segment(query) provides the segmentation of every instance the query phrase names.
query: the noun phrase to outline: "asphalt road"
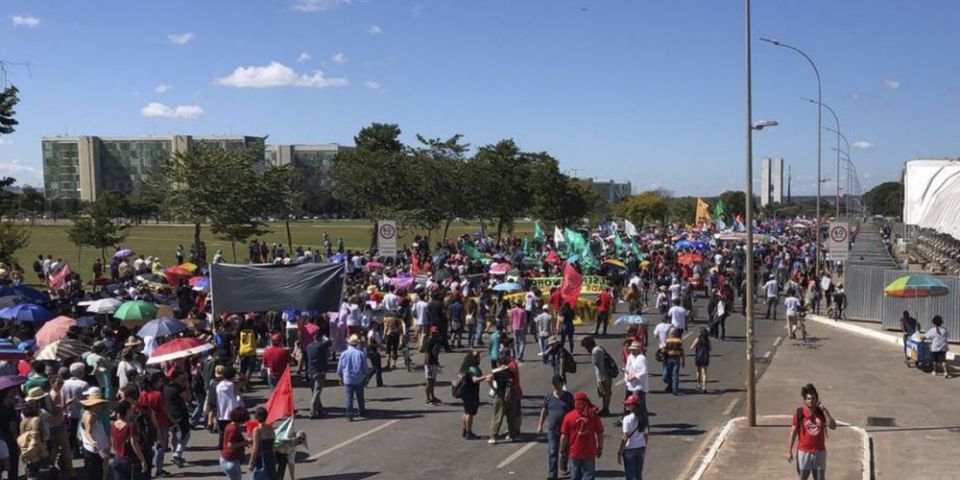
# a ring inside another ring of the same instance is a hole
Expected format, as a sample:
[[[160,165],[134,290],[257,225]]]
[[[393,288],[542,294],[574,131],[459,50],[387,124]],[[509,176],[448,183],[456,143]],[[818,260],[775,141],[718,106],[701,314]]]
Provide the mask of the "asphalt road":
[[[548,392],[551,372],[537,357],[538,345],[528,344],[526,361],[521,368],[521,382],[524,392],[521,436],[512,443],[486,444],[493,407],[484,402],[475,420],[474,430],[482,439],[469,441],[459,438],[461,405],[450,395],[449,381],[454,378],[464,353],[460,351],[440,356],[444,368],[436,391],[443,405],[424,406],[422,370],[385,372],[385,386],[365,390],[370,418],[349,422],[344,418],[342,389],[334,385],[332,374],[323,395],[329,414],[322,419],[297,418],[295,428],[307,431],[309,448],[298,453],[297,479],[354,480],[369,478],[413,479],[436,478],[544,478],[546,474],[546,440],[534,434],[543,396]],[[726,420],[741,413],[745,391],[744,318],[739,311],[728,318],[727,341],[714,341],[707,394],[697,392],[692,356],[681,370],[681,395],[664,394],[659,364],[650,356],[650,387],[651,433],[644,472],[648,479],[674,479],[687,472],[712,431]],[[219,477],[215,437],[203,431],[194,431],[185,468],[165,467],[176,478]],[[761,375],[785,332],[782,318],[776,322],[756,318],[756,351],[758,371]],[[570,391],[586,391],[596,403],[595,383],[586,352],[579,347],[579,339],[594,327],[583,325],[576,330],[578,373],[568,376]],[[614,457],[620,434],[613,417],[605,419],[607,454],[597,462],[599,478],[622,478],[622,471]],[[305,416],[309,410],[309,388],[295,379],[295,401],[299,414]],[[617,358],[624,332],[618,328],[599,342]],[[689,325],[684,344],[688,351],[696,331],[703,325],[705,300],[697,301],[699,322]],[[247,399],[250,405],[262,402],[268,391],[260,385]],[[622,383],[614,388],[613,412],[619,412],[623,390]],[[656,322],[657,314],[647,317]],[[416,364],[423,362],[418,354]]]

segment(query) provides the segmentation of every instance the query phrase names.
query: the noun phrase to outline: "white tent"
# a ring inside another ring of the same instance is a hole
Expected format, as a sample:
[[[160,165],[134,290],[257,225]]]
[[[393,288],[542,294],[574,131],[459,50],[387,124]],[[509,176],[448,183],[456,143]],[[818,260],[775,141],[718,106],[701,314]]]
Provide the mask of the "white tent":
[[[943,160],[917,160],[906,162],[903,177],[904,190],[903,219],[906,224],[933,229],[939,232],[948,234],[960,240],[960,159]]]

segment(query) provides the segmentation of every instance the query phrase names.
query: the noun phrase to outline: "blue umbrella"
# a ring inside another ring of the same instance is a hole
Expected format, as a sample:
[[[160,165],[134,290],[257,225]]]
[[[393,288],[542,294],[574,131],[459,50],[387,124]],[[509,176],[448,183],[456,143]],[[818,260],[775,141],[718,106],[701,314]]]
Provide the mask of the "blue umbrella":
[[[0,310],[0,318],[22,322],[31,322],[42,323],[54,317],[54,314],[45,308],[36,304],[26,303]]]
[[[694,243],[687,240],[683,240],[676,242],[674,245],[675,248],[694,248],[695,244]]]
[[[38,303],[45,303],[50,300],[49,295],[36,289],[24,286],[16,286],[14,287],[10,287],[0,288],[0,297],[14,296],[23,300],[23,302]]]
[[[86,315],[87,316],[82,316],[76,319],[77,326],[84,327],[89,327],[97,325],[94,316]]]
[[[136,335],[142,338],[150,336],[156,338],[171,336],[186,329],[186,326],[178,320],[170,318],[159,318],[150,321],[143,325],[138,331]]]
[[[620,317],[614,322],[614,326],[619,325],[639,325],[648,324],[647,320],[643,316],[639,315],[625,315]]]
[[[497,292],[501,292],[517,291],[521,290],[521,286],[519,284],[510,282],[505,282],[507,283],[502,283],[495,286],[492,290]]]
[[[347,258],[346,254],[343,253],[339,253],[332,256],[328,258],[328,263],[340,263],[345,262]]]

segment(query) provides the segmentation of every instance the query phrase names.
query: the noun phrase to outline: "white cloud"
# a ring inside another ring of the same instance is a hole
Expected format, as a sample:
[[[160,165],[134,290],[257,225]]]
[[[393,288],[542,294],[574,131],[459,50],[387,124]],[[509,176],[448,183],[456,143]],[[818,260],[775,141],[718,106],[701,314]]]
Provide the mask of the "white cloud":
[[[177,45],[184,45],[194,40],[196,34],[187,32],[189,33],[170,34],[166,35],[169,42]]]
[[[22,164],[19,160],[16,159],[9,161],[0,162],[0,177],[12,177],[16,179],[19,186],[31,185],[38,186],[42,186],[43,173],[41,168],[31,166]]]
[[[348,86],[349,84],[346,78],[328,78],[321,70],[316,70],[312,75],[304,74],[299,74],[291,68],[279,62],[273,61],[267,66],[252,66],[236,68],[232,74],[217,79],[216,83],[220,85],[238,88],[266,88],[290,86],[319,88]]]
[[[32,16],[23,16],[17,15],[11,17],[12,23],[15,27],[21,27],[34,28],[40,25],[41,21],[39,18]]]
[[[380,26],[376,25],[371,25],[367,30],[369,34],[376,35],[382,33],[382,30]]]
[[[342,64],[346,62],[347,60],[346,55],[341,52],[337,52],[339,53],[334,54],[332,58],[332,61],[337,64]]]
[[[343,5],[350,4],[352,0],[295,0],[292,7],[294,11],[308,12],[327,11]]]
[[[901,85],[901,81],[890,79],[886,79],[888,80],[884,80],[884,86],[889,90],[895,90],[899,89]]]
[[[162,103],[152,102],[141,109],[141,114],[147,117],[154,117],[180,119],[195,119],[205,113],[201,107],[194,105],[182,105],[172,108]]]
[[[871,142],[863,140],[859,140],[852,143],[851,147],[862,150],[872,149],[875,145]]]
[[[301,52],[298,57],[296,61],[298,63],[303,63],[310,60],[312,58],[310,54],[306,52]]]
[[[159,84],[154,89],[155,93],[162,94],[168,91],[172,88],[172,86],[164,84]]]
[[[4,138],[0,137],[0,145],[4,145],[6,144],[8,145],[14,143],[11,141],[5,140]]]
[[[369,80],[364,83],[364,84],[368,89],[377,90],[381,89],[381,84],[375,81]]]

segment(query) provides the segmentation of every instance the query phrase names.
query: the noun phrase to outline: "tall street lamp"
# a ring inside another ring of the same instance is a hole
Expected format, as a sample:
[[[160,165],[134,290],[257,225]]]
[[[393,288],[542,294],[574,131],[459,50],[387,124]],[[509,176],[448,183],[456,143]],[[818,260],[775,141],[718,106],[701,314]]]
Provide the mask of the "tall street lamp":
[[[815,224],[816,228],[815,242],[816,253],[815,272],[816,278],[820,279],[820,258],[822,254],[821,243],[821,215],[820,211],[821,199],[821,144],[822,114],[822,86],[819,71],[816,65],[810,57],[803,51],[791,45],[780,42],[781,41],[765,38],[760,38],[760,40],[771,44],[777,46],[789,49],[798,53],[804,57],[809,63],[813,69],[817,80],[818,94],[817,99],[818,113],[817,136],[817,181],[816,204],[816,220]]]
[[[745,274],[746,278],[745,311],[746,334],[745,343],[747,368],[746,391],[746,407],[749,426],[753,427],[757,425],[756,414],[755,369],[753,335],[753,312],[754,272],[752,218],[753,189],[752,184],[752,141],[753,131],[775,126],[779,123],[772,120],[753,122],[752,115],[751,41],[751,15],[750,0],[745,0],[745,35],[746,133],[745,206],[745,222],[746,235],[745,258]]]
[[[839,119],[835,111],[827,103],[819,103],[824,107],[831,113],[835,120],[836,124],[836,130],[831,130],[827,127],[823,127],[829,131],[833,131],[837,136],[837,147],[836,149],[838,153],[837,160],[837,182],[836,205],[836,218],[840,219],[840,186],[839,182],[840,174],[840,158],[839,153],[841,132],[840,134],[840,124]],[[818,102],[812,99],[805,98],[803,99],[813,104],[817,104]]]

